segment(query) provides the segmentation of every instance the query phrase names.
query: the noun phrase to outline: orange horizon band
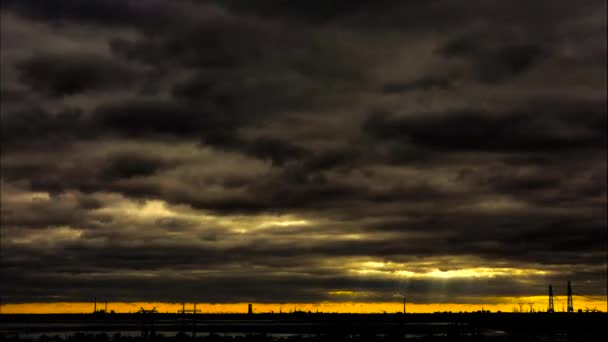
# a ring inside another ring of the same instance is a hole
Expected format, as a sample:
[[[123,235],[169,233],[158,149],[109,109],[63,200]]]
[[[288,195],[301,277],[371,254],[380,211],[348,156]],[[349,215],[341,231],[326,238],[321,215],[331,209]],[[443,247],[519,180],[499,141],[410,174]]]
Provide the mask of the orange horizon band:
[[[253,313],[287,313],[295,311],[335,313],[390,313],[403,312],[403,302],[331,302],[309,303],[259,303],[253,302]],[[520,311],[529,312],[531,308],[528,303],[533,303],[532,310],[537,311],[547,311],[548,300],[543,295],[534,297],[506,298],[503,303],[473,303],[469,304],[453,303],[434,303],[428,304],[406,303],[406,312],[413,313],[454,312],[474,312],[482,310],[495,312],[499,311],[506,312]],[[20,313],[24,314],[67,313],[93,313],[95,306],[94,302],[55,302],[39,303],[7,303],[0,305],[2,314]],[[140,308],[149,309],[155,308],[159,313],[176,313],[184,308],[182,303],[162,302],[107,302],[107,311],[119,313],[138,312]],[[247,313],[249,303],[210,303],[196,302],[197,309],[203,313]],[[606,311],[606,301],[598,301],[579,299],[574,302],[574,309]],[[100,300],[97,304],[97,311],[106,310],[106,303]],[[556,311],[563,311],[559,302],[555,306]],[[186,309],[191,309],[194,303],[186,303]],[[519,303],[526,303],[520,307]]]

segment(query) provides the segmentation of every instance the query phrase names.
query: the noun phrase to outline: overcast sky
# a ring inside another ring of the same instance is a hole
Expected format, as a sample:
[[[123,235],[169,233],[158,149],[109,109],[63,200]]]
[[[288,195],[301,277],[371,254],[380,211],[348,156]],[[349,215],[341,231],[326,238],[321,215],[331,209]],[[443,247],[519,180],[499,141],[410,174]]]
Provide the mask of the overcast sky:
[[[421,303],[489,303],[503,297],[546,294],[549,283],[563,296],[568,278],[577,292],[600,296],[606,293],[607,197],[606,131],[607,125],[607,9],[605,1],[524,0],[334,1],[286,0],[166,1],[82,0],[37,1],[5,0],[1,9],[1,153],[2,303],[90,300],[93,295],[110,300],[133,301],[265,302],[392,301],[396,293],[407,293],[410,301]]]

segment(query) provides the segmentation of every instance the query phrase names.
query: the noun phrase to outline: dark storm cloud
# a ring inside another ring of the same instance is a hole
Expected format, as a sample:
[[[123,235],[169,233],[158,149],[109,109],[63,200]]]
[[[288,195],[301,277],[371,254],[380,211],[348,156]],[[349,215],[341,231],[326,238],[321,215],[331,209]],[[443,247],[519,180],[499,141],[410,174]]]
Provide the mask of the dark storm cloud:
[[[421,302],[433,302],[445,300],[441,295],[452,296],[457,302],[461,296],[493,296],[498,289],[503,295],[515,296],[542,295],[546,286],[530,286],[505,277],[484,280],[482,284],[473,285],[470,280],[442,280],[443,292],[437,293],[433,291],[433,280],[413,279],[404,284],[399,284],[391,279],[374,279],[347,273],[341,274],[334,269],[317,269],[313,272],[302,273],[310,264],[304,267],[296,258],[289,258],[290,263],[265,265],[263,256],[253,254],[255,259],[243,262],[239,253],[253,256],[248,249],[216,251],[205,248],[174,248],[153,245],[144,247],[109,247],[99,248],[68,246],[62,254],[45,253],[37,249],[28,251],[29,258],[17,260],[7,259],[6,272],[34,263],[41,257],[47,258],[48,268],[36,274],[16,274],[13,279],[18,288],[31,284],[45,284],[45,290],[30,286],[32,291],[14,293],[14,300],[44,300],[44,295],[66,295],[76,300],[89,300],[81,290],[100,284],[98,296],[102,294],[112,300],[147,300],[154,297],[159,289],[164,289],[165,300],[177,301],[186,299],[204,301],[225,302],[251,300],[274,302],[289,301],[316,301],[336,299],[327,296],[327,289],[378,291],[364,300],[390,300],[394,293],[405,290]],[[542,281],[564,282],[568,278],[580,283],[593,276],[593,272],[578,270],[559,276],[535,276],[528,278]],[[137,272],[143,268],[147,274],[146,286],[151,293],[132,293],[129,287],[141,279]],[[239,284],[243,277],[248,277],[251,291],[243,291]],[[176,291],[167,291],[175,281],[183,282],[189,280]],[[283,273],[293,273],[288,277],[274,274],[275,267],[280,267]],[[192,273],[201,264],[206,264],[205,272],[200,274]],[[226,277],[213,271],[219,267],[232,274]],[[256,267],[256,276],[252,278],[245,268]],[[74,256],[81,258],[81,263],[75,264],[69,259]],[[445,271],[458,266],[445,264]],[[190,288],[186,283],[197,283],[196,288]],[[285,294],[284,288],[294,289]]]
[[[400,291],[406,290],[413,296],[425,298],[418,303],[432,303],[449,301],[450,296],[458,298],[463,295],[467,295],[478,302],[492,302],[491,298],[484,298],[484,295],[490,295],[502,284],[510,285],[508,295],[542,295],[546,289],[542,288],[531,290],[507,278],[492,279],[480,286],[474,288],[467,280],[450,280],[443,283],[442,291],[438,294],[435,283],[423,280],[412,281],[405,286],[397,287],[392,280],[360,279],[356,277],[329,276],[317,279],[298,275],[287,277],[275,275],[259,275],[248,282],[248,292],[242,290],[242,281],[237,277],[219,278],[213,275],[202,278],[186,278],[179,294],[172,294],[166,299],[175,302],[190,300],[200,302],[241,302],[254,301],[276,303],[289,301],[296,302],[348,301],[349,297],[337,298],[328,294],[324,289],[354,290],[367,289],[369,294],[359,299],[365,301],[394,301],[394,296]],[[94,287],[99,289],[96,294],[111,301],[142,301],[159,296],[162,289],[171,288],[176,281],[168,277],[155,276],[149,277],[143,286],[137,276],[111,275],[98,279],[68,277],[64,274],[41,274],[15,277],[15,283],[21,285],[47,283],[45,289],[38,285],[32,287],[26,292],[19,289],[15,291],[17,300],[24,299],[42,301],[49,292],[56,296],[82,301],[91,300],[83,293],[83,289]],[[293,289],[288,296],[281,296],[281,289]],[[136,287],[140,290],[134,294],[127,289]],[[213,290],[222,288],[220,292]]]
[[[232,18],[204,18],[200,22],[187,23],[174,31],[158,32],[153,36],[148,36],[133,42],[122,39],[111,40],[111,47],[114,52],[128,59],[153,64],[163,61],[166,66],[211,67],[231,67],[260,57],[263,49],[267,47],[265,39],[274,39],[275,35],[263,30],[264,28],[253,22],[239,21]],[[191,38],[198,34],[198,39]]]
[[[491,297],[545,294],[546,284],[572,280],[589,294],[601,294],[605,286],[606,196],[606,19],[604,2],[530,1],[274,1],[61,1],[4,1],[2,8],[2,244],[3,302],[88,300],[90,291],[113,300],[145,300],[230,302],[247,301],[392,301],[394,293],[405,290],[414,302],[485,302]],[[431,272],[467,270],[485,267],[500,272],[494,277],[434,279]],[[360,291],[360,297],[336,297],[331,291]]]
[[[29,105],[27,110],[9,113],[3,113],[1,130],[2,136],[2,147],[5,152],[14,149],[28,148],[45,149],[53,146],[57,147],[78,138],[84,139],[88,137],[93,137],[98,136],[95,128],[90,126],[86,117],[82,111],[75,109],[68,109],[55,113],[51,113],[41,108],[33,108]],[[5,171],[10,173],[10,169]]]
[[[130,6],[123,6],[127,2],[119,1],[93,1],[83,2],[67,0],[65,1],[59,1],[52,5],[44,1],[5,1],[5,10],[13,10],[21,14],[44,20],[53,19],[72,19],[77,18],[85,20],[91,20],[99,22],[101,24],[107,25],[108,23],[104,21],[113,17],[116,18],[120,17],[120,20],[126,20],[131,13],[125,13]],[[122,11],[116,11],[119,7]],[[121,17],[124,12],[125,16]]]
[[[565,150],[591,149],[604,148],[606,139],[606,107],[602,104],[581,107],[567,106],[567,110],[549,104],[533,109],[511,113],[490,113],[471,110],[466,110],[443,113],[416,114],[397,118],[389,118],[383,114],[372,115],[364,127],[371,135],[380,139],[393,140],[420,145],[442,150],[493,151],[528,153],[553,151],[560,153]]]
[[[286,18],[290,20],[296,20],[315,25],[321,24],[351,26],[358,28],[381,28],[411,30],[457,30],[471,24],[494,24],[498,27],[506,25],[534,27],[538,28],[558,23],[588,10],[602,5],[597,0],[586,0],[575,8],[567,1],[539,1],[532,4],[522,0],[507,2],[489,2],[481,0],[475,0],[464,3],[457,0],[412,1],[384,0],[372,2],[359,0],[315,1],[298,0],[294,1],[272,0],[264,0],[254,4],[249,1],[215,1],[239,12],[273,18]]]
[[[234,92],[234,99],[217,96],[206,96],[207,101],[220,103],[208,103],[184,104],[177,102],[159,102],[155,101],[133,102],[100,108],[94,118],[94,124],[110,134],[116,133],[120,135],[133,138],[156,137],[167,137],[171,139],[199,139],[202,144],[230,151],[237,151],[264,160],[269,160],[276,164],[280,165],[289,160],[301,158],[308,153],[305,149],[288,141],[266,137],[260,137],[250,140],[245,140],[239,136],[237,130],[243,126],[258,124],[268,119],[268,113],[244,113],[245,108],[255,108],[246,104],[239,103],[243,98],[237,99]],[[216,107],[228,111],[219,115],[212,108]]]
[[[126,178],[152,176],[163,169],[169,167],[168,163],[157,159],[142,157],[138,155],[123,153],[110,157],[107,162],[107,166],[103,167],[103,177],[105,177],[109,180]]]
[[[43,229],[48,227],[81,224],[86,216],[86,210],[98,208],[99,204],[94,198],[85,198],[74,200],[63,198],[55,195],[53,203],[47,203],[41,200],[35,200],[29,203],[17,204],[12,204],[6,200],[2,207],[1,214],[2,212],[1,222],[3,227],[9,227],[13,226],[25,229]]]
[[[64,56],[38,55],[20,63],[17,67],[20,73],[22,81],[35,91],[45,92],[52,96],[72,95],[91,90],[124,87],[128,86],[137,75],[125,65],[93,55]]]
[[[485,43],[474,41],[470,41],[465,38],[461,38],[449,42],[439,52],[445,56],[450,57],[464,57],[471,58],[476,66],[477,70],[477,76],[481,81],[490,83],[502,81],[528,70],[533,64],[541,59],[547,52],[543,51],[543,46],[531,44],[511,45],[501,46],[490,48],[485,47]]]
[[[8,0],[3,3],[4,10],[11,11],[35,20],[48,21],[54,24],[63,24],[74,22],[102,26],[122,26],[137,27],[142,29],[154,31],[167,29],[171,25],[180,23],[180,16],[187,16],[188,7],[173,3],[153,0],[144,2],[127,0],[129,1],[111,0],[107,1],[99,0],[88,1],[60,0],[53,3],[35,0],[17,1]]]
[[[383,92],[388,94],[405,92],[415,90],[427,90],[435,88],[442,89],[446,89],[451,87],[451,83],[448,79],[444,79],[427,77],[409,82],[397,82],[386,84],[382,89]]]
[[[607,184],[602,180],[606,173],[606,166],[601,156],[597,156],[597,161],[579,161],[576,156],[570,156],[568,165],[551,161],[544,161],[545,167],[539,167],[538,163],[519,165],[513,164],[507,169],[499,167],[492,168],[481,173],[470,169],[463,170],[461,176],[464,181],[473,183],[479,186],[488,188],[492,191],[518,197],[541,206],[573,206],[597,199],[606,198]]]
[[[200,134],[207,125],[210,115],[200,111],[196,108],[190,108],[171,101],[145,100],[143,101],[129,101],[122,103],[110,104],[98,108],[95,114],[94,119],[99,126],[105,128],[110,132],[115,132],[119,134],[131,137],[159,135],[189,137]]]
[[[259,138],[249,146],[249,151],[252,155],[262,159],[270,159],[276,164],[281,165],[291,159],[298,159],[304,156],[307,152],[306,150],[288,142],[272,139]]]

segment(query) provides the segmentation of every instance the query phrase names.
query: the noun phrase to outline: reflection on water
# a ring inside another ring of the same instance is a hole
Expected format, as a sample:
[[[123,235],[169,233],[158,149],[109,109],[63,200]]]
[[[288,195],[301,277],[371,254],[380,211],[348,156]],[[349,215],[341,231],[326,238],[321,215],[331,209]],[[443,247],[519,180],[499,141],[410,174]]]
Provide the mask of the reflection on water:
[[[278,327],[302,329],[324,326],[328,324],[321,322],[285,322],[270,320],[213,320],[197,322],[194,326],[193,321],[165,320],[158,320],[151,326],[145,328],[155,331],[156,336],[163,337],[174,337],[181,333],[191,336],[194,328],[196,337],[208,337],[212,335],[230,338],[243,338],[253,335],[261,335],[274,339],[308,338],[327,335],[322,333],[300,333],[266,332],[262,334],[250,331],[249,327]],[[116,321],[65,322],[0,322],[0,334],[4,336],[16,336],[29,339],[38,339],[44,336],[66,339],[79,333],[94,335],[104,334],[108,336],[137,337],[142,335],[142,324],[131,320],[114,320]],[[418,339],[426,336],[445,337],[449,335],[445,331],[451,324],[446,322],[410,323],[394,323],[388,322],[382,324],[388,328],[398,326],[403,327],[405,331],[410,330],[424,330],[424,333],[405,333],[404,338]],[[487,329],[477,331],[480,336],[496,337],[506,335],[505,331]],[[351,338],[360,338],[360,334],[346,334]],[[382,338],[389,335],[379,333],[373,335]],[[216,327],[222,327],[222,331],[213,331]],[[178,325],[182,329],[174,329]]]
[[[122,315],[99,317],[92,315],[24,315],[0,315],[0,341],[21,341],[25,339],[35,341],[132,341],[161,336],[166,341],[180,341],[190,339],[194,335],[202,341],[221,341],[226,340],[255,341],[398,341],[406,340],[445,341],[481,340],[488,341],[519,341],[523,335],[529,340],[548,341],[571,341],[604,340],[595,337],[606,336],[605,324],[607,316],[603,314],[537,314],[453,315],[449,314],[400,316],[396,315],[287,315],[279,317],[267,315],[170,316],[172,315]]]

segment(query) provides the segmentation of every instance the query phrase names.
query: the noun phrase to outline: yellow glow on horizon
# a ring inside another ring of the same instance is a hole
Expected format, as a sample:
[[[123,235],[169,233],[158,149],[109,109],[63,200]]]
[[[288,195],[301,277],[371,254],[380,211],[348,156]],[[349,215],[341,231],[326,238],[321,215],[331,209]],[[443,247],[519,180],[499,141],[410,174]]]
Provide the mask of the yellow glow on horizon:
[[[331,302],[309,303],[253,303],[254,313],[287,313],[294,311],[337,313],[389,313],[402,312],[404,304],[400,301],[393,302]],[[519,303],[534,303],[534,311],[547,311],[547,296],[533,296],[531,297],[506,297],[486,298],[487,303],[472,303],[468,304],[452,303],[434,303],[430,304],[406,303],[406,311],[410,313],[455,312],[474,312],[482,309],[493,311],[512,312],[519,309]],[[93,313],[93,302],[57,302],[55,303],[39,303],[1,304],[1,313],[32,314],[67,313]],[[112,302],[107,304],[108,311],[114,311],[118,313],[135,313],[142,307],[147,310],[154,308],[160,313],[176,313],[183,308],[181,303],[152,302]],[[203,313],[246,313],[248,309],[248,303],[197,303],[197,308]],[[575,296],[574,305],[575,310],[597,309],[606,312],[606,301],[595,301]],[[333,291],[333,294],[348,296],[350,291]],[[104,303],[97,303],[97,310],[104,309]],[[556,311],[561,311],[560,303],[556,302],[555,307]],[[192,309],[193,303],[186,303],[186,309]],[[524,312],[529,312],[529,305],[527,304],[523,307]]]

